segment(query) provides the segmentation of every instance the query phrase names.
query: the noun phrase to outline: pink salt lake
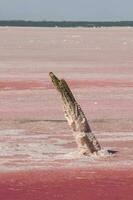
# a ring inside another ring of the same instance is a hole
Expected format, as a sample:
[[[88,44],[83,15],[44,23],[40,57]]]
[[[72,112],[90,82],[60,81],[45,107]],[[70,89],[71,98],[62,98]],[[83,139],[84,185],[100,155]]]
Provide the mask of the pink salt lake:
[[[19,28],[1,27],[0,30],[0,124],[0,199],[5,200],[13,200],[17,199],[33,200],[70,199],[74,200],[87,199],[95,200],[102,199],[132,200],[133,180],[133,108],[132,104],[133,100],[133,28],[69,28]],[[67,80],[77,100],[83,109],[89,121],[91,127],[97,137],[103,148],[101,156],[83,157],[78,154],[72,134],[64,118],[59,97],[52,85],[48,76],[48,71],[52,71],[60,77]],[[113,156],[108,156],[104,153],[106,149],[112,149],[119,152]]]

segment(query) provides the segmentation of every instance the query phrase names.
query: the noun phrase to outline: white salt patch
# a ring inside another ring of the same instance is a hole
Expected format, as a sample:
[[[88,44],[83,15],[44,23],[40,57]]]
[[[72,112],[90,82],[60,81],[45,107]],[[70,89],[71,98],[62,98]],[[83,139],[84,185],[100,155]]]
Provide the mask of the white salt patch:
[[[96,153],[91,154],[91,157],[95,159],[104,158],[110,157],[111,156],[115,156],[115,154],[110,153],[107,151],[111,148],[104,148],[102,149]]]
[[[99,136],[101,137],[100,140],[103,141],[132,141],[133,139],[133,133],[131,132],[101,132]],[[97,132],[93,133],[96,134],[96,133]]]
[[[34,40],[29,40],[29,43],[34,43]]]
[[[69,160],[82,158],[82,155],[78,152],[80,151],[75,151],[68,153],[61,156],[60,155],[60,159],[64,159],[64,158]]]
[[[101,50],[101,47],[97,47],[94,49],[98,50]]]
[[[105,148],[101,150],[97,153],[90,154],[89,156],[86,156],[82,154],[78,151],[74,151],[63,155],[62,156],[58,156],[58,158],[63,159],[64,159],[64,158],[69,160],[70,158],[70,160],[75,159],[79,159],[96,160],[100,158],[105,158],[116,155],[114,154],[109,153],[107,148]]]
[[[24,130],[20,129],[12,129],[14,130],[8,129],[3,129],[5,130],[0,130],[0,136],[16,136],[21,134],[24,133]]]
[[[127,42],[125,41],[124,40],[123,45],[127,45]]]
[[[78,38],[82,36],[79,35],[72,35],[72,38]]]
[[[68,139],[68,132],[59,133],[52,127],[48,133],[27,133],[23,130],[18,129],[12,130],[8,129],[4,130],[0,130],[0,170],[23,169],[36,168],[40,167],[45,168],[49,168],[61,166],[64,167],[64,160],[65,162],[65,167],[77,167],[84,166],[93,167],[91,166],[98,167],[122,167],[129,167],[133,164],[132,149],[127,146],[123,149],[124,154],[123,158],[122,155],[121,150],[119,146],[119,153],[113,154],[108,153],[108,149],[110,150],[111,148],[104,148],[96,154],[91,154],[87,156],[82,155],[77,149],[77,147],[69,147],[69,142],[74,142],[74,137]],[[99,141],[105,140],[107,142],[109,138],[111,141],[115,141],[116,139],[123,140],[124,137],[126,142],[128,138],[133,140],[133,134],[130,132],[117,132],[113,133],[105,132],[102,133],[96,132],[98,136]],[[117,149],[117,143],[116,145],[116,151]]]

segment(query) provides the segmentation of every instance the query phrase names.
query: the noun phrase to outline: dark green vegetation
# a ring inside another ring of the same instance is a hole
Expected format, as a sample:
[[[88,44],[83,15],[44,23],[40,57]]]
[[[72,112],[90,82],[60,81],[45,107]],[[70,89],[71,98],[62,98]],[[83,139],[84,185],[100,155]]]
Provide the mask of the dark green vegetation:
[[[133,25],[133,21],[127,21],[109,22],[96,22],[80,21],[32,21],[16,20],[12,20],[8,21],[4,20],[2,21],[0,21],[0,26],[14,26],[31,27],[111,27],[115,26],[126,27],[132,27]]]

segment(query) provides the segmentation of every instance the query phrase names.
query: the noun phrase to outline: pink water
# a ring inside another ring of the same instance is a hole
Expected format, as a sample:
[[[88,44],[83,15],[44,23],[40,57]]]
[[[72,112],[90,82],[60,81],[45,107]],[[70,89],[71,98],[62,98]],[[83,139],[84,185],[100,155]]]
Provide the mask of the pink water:
[[[0,175],[1,180],[0,187],[0,199],[12,200],[17,199],[24,200],[22,199],[29,200],[39,200],[44,199],[48,200],[55,199],[62,199],[66,200],[70,199],[74,200],[87,199],[89,198],[93,200],[101,199],[105,200],[108,199],[110,200],[115,199],[128,200],[132,200],[132,191],[133,187],[132,183],[133,177],[133,173],[130,171],[126,172],[126,171],[119,172],[111,170],[109,171],[103,170],[95,171],[84,169],[78,170],[66,170],[46,171],[37,171],[21,172],[9,174],[4,174]]]
[[[133,108],[132,104],[133,100],[133,93],[132,89],[133,85],[133,61],[132,57],[133,49],[133,28],[106,28],[94,29],[79,28],[75,29],[49,28],[14,28],[2,27],[0,31],[0,91],[1,95],[0,106],[0,199],[5,200],[25,199],[29,200],[58,199],[89,199],[132,200],[133,178],[133,132]],[[52,71],[60,77],[66,79],[71,87],[76,98],[83,109],[89,121],[91,127],[102,146],[103,152],[99,157],[93,156],[89,158],[79,155],[71,132],[64,118],[58,95],[52,85],[48,76],[48,71]],[[109,156],[105,153],[107,149],[112,149],[118,151],[115,155]]]

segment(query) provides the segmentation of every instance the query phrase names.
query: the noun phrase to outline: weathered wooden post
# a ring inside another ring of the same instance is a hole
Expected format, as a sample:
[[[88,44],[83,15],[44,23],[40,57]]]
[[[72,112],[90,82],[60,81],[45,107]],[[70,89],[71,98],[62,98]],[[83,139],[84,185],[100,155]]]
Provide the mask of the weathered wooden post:
[[[84,155],[88,155],[91,153],[97,153],[101,148],[99,143],[94,135],[91,131],[90,127],[86,118],[80,106],[76,101],[70,89],[65,80],[61,79],[60,81],[51,71],[49,74],[51,78],[54,85],[61,95],[63,102],[65,117],[67,120],[71,128],[80,152],[80,153]]]

